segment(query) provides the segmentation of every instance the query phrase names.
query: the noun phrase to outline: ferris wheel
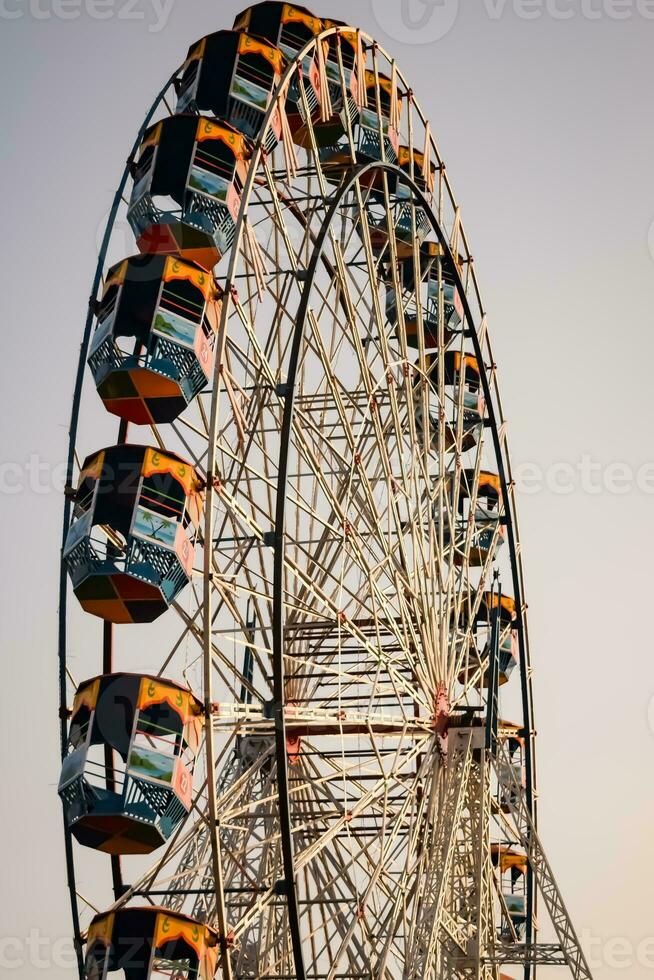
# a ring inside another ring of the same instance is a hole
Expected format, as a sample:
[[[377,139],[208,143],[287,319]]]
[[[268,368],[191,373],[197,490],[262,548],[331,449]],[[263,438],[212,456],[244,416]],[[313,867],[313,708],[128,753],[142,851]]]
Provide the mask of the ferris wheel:
[[[534,976],[538,964],[565,965],[575,977],[591,977],[536,831],[535,746],[527,623],[514,492],[496,369],[469,246],[442,159],[412,89],[392,57],[363,31],[276,1],[243,10],[232,27],[199,40],[158,95],[139,132],[109,215],[91,295],[74,393],[64,520],[60,604],[61,794],[73,925],[80,978],[98,980],[120,970],[130,980],[160,977],[343,980],[389,978]],[[539,891],[546,916],[535,916]]]

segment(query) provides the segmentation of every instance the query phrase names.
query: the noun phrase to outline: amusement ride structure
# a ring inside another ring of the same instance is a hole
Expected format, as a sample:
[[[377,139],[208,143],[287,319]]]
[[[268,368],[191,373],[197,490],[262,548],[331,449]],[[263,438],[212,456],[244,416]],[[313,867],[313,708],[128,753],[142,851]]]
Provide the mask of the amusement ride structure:
[[[446,170],[413,91],[392,57],[362,31],[281,2],[262,2],[238,15],[232,27],[198,40],[157,97],[137,136],[109,216],[90,300],[74,394],[64,520],[59,636],[63,807],[68,882],[80,979],[99,980],[122,970],[127,980],[161,977],[239,980],[353,980],[533,977],[540,965],[563,965],[577,979],[591,976],[537,833],[535,743],[527,622],[514,491],[495,365],[474,266]],[[127,225],[135,246],[123,254]]]

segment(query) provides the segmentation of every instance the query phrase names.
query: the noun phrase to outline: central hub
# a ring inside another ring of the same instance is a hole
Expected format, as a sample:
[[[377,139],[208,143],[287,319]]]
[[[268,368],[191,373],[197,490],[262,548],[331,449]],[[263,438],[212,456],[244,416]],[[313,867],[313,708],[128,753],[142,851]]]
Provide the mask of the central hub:
[[[450,717],[450,702],[445,685],[439,683],[434,699],[434,704],[433,727],[436,737],[437,748],[442,759],[446,761],[448,746],[448,733]]]

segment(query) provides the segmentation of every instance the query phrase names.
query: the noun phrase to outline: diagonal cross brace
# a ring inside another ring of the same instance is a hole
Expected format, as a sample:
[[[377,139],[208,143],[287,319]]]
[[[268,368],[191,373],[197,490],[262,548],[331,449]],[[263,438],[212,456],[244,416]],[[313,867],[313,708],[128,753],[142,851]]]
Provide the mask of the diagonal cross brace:
[[[509,803],[520,842],[526,854],[557,936],[565,962],[575,980],[592,980],[592,975],[563,899],[551,867],[547,859],[525,800],[523,789],[516,778],[504,747],[498,745],[498,755],[494,761],[498,782],[505,785],[509,784],[511,792]],[[500,768],[504,762],[504,771]]]

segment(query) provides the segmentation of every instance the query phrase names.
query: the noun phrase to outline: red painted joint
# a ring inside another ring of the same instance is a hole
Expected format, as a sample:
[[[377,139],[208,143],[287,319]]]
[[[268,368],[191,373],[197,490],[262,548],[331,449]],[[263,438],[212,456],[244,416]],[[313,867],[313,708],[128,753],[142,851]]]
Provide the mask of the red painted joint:
[[[450,704],[445,685],[439,683],[434,699],[434,715],[432,721],[432,726],[435,732],[438,751],[443,760],[447,759],[448,743],[448,736],[450,716]]]

